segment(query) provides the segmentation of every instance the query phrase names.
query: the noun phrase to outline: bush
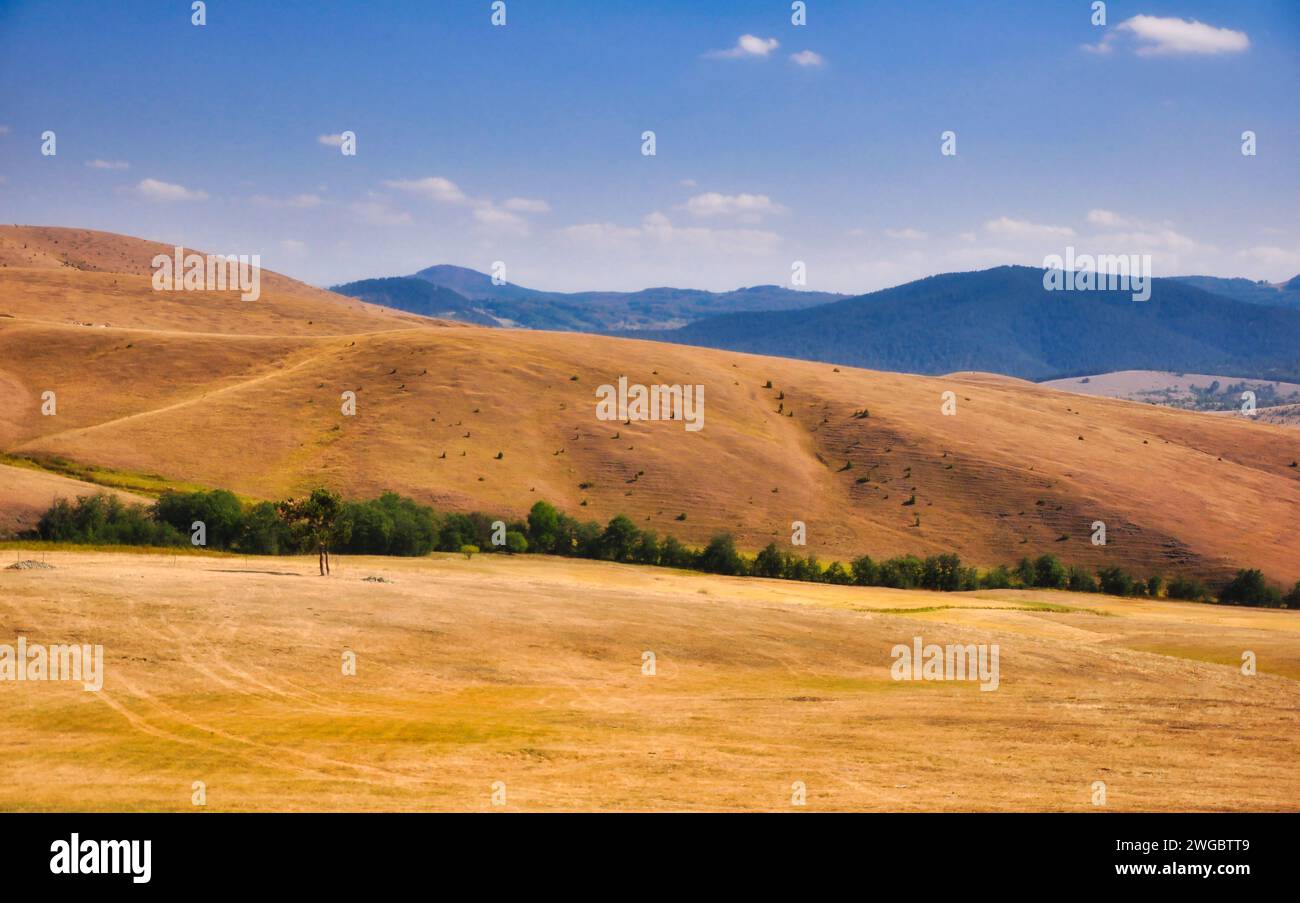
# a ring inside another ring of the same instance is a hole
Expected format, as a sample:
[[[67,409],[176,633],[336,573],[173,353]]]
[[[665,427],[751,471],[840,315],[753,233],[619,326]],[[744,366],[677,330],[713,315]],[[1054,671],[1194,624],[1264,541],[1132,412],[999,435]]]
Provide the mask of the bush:
[[[731,575],[744,574],[744,562],[735,550],[733,538],[728,534],[717,534],[700,555],[697,566],[704,571],[712,573]]]
[[[633,553],[632,560],[638,564],[651,565],[657,565],[660,561],[660,550],[656,532],[651,531],[641,531]]]
[[[1146,594],[1153,598],[1158,597],[1163,584],[1163,577],[1159,575],[1152,575],[1146,582]]]
[[[537,552],[554,552],[560,535],[560,518],[556,509],[547,502],[539,500],[531,508],[528,515],[528,534],[531,538],[531,545]]]
[[[512,554],[521,554],[526,552],[528,548],[528,541],[521,531],[511,530],[506,532],[505,543],[505,547],[508,552]]]
[[[786,579],[808,582],[819,582],[822,577],[822,568],[817,558],[811,553],[804,559],[792,553],[787,560],[784,575]]]
[[[1131,595],[1133,590],[1133,582],[1131,577],[1128,573],[1117,567],[1108,567],[1101,569],[1097,572],[1101,591],[1108,594],[1123,596]]]
[[[1012,586],[1012,575],[1008,568],[1004,565],[999,565],[983,575],[979,582],[982,588],[991,589],[1006,589]]]
[[[194,522],[204,523],[206,546],[221,549],[231,548],[239,538],[243,529],[244,513],[238,498],[228,490],[218,490],[187,493],[170,491],[163,494],[154,505],[153,516],[157,521],[171,525],[179,534],[192,537]]]
[[[1060,589],[1066,586],[1068,576],[1065,568],[1056,556],[1049,554],[1043,554],[1034,563],[1034,586],[1051,589]]]
[[[40,519],[37,526],[37,532],[41,539],[57,542],[71,542],[91,544],[178,546],[186,542],[186,536],[169,524],[162,523],[154,519],[150,510],[142,506],[126,506],[118,497],[104,493],[78,497],[75,504],[64,499],[57,499]]]
[[[929,556],[923,561],[920,585],[924,588],[943,591],[955,591],[960,589],[962,577],[960,558],[956,554],[948,553],[935,556]]]
[[[775,543],[770,543],[760,551],[753,562],[752,571],[754,576],[772,578],[783,577],[786,565],[785,556]]]
[[[838,585],[847,585],[852,582],[852,578],[849,572],[838,561],[834,561],[829,565],[824,574],[825,582]]]
[[[600,537],[599,544],[599,558],[625,563],[631,560],[640,537],[639,530],[629,518],[623,515],[619,515],[610,520]]]
[[[879,570],[879,585],[887,587],[906,589],[916,588],[920,585],[923,577],[924,565],[920,559],[911,555],[906,555],[892,558],[882,563]]]
[[[857,585],[864,586],[877,584],[879,577],[879,569],[869,556],[863,555],[852,562],[851,566],[853,577],[853,582]]]
[[[472,559],[473,555],[481,552],[478,546],[471,544],[466,544],[459,547],[459,552],[464,555],[467,560]]]
[[[1180,576],[1176,576],[1170,581],[1166,591],[1168,598],[1181,600],[1200,601],[1208,597],[1208,591],[1205,585],[1197,579]]]
[[[1020,586],[1024,588],[1031,588],[1035,585],[1036,577],[1036,570],[1033,563],[1027,557],[1021,559],[1017,565],[1015,571],[1015,577]]]
[[[1286,608],[1291,609],[1300,609],[1300,581],[1298,581],[1282,600]]]
[[[1241,569],[1236,575],[1223,589],[1218,596],[1221,604],[1268,607],[1281,607],[1282,599],[1280,591],[1265,581],[1261,571],[1254,569]]]
[[[288,554],[298,551],[289,528],[279,516],[275,504],[271,502],[261,502],[249,509],[244,518],[242,533],[235,544],[238,551],[248,554],[262,554],[271,555]]]
[[[660,563],[665,566],[679,568],[693,568],[695,564],[695,553],[681,544],[675,537],[670,535],[666,538],[660,551]]]
[[[1066,585],[1068,589],[1078,592],[1098,592],[1097,582],[1089,572],[1077,566],[1069,566],[1067,574]]]

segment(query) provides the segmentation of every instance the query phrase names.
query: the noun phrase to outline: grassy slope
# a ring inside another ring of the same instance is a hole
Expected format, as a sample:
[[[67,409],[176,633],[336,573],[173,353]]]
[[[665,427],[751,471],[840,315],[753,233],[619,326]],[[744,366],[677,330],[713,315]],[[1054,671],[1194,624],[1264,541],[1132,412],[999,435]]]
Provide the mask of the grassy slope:
[[[0,268],[0,321],[0,452],[49,456],[177,481],[227,487],[247,497],[276,497],[322,480],[355,495],[394,489],[438,505],[522,514],[535,498],[546,498],[573,514],[603,520],[624,511],[642,525],[698,543],[727,528],[750,550],[772,539],[788,543],[791,520],[808,523],[809,548],[825,558],[956,549],[968,560],[986,565],[1048,551],[1079,563],[1224,576],[1231,565],[1257,565],[1281,582],[1300,578],[1292,528],[1300,505],[1300,472],[1286,466],[1300,455],[1300,436],[1277,427],[1054,392],[1016,380],[971,374],[926,378],[621,339],[445,326],[392,313],[302,286],[277,293],[269,276],[263,303],[151,292],[146,277],[98,272],[88,276],[116,282],[115,294],[88,282],[85,270]],[[693,434],[672,423],[601,423],[593,415],[595,387],[622,374],[634,382],[699,383],[706,387],[706,428]],[[115,238],[101,242],[134,260],[155,249]],[[57,387],[59,416],[39,417],[40,392]],[[1102,550],[1087,542],[1092,521],[1107,522],[1110,544]],[[358,416],[342,417],[338,397],[344,389],[358,392]],[[950,389],[958,395],[958,416],[941,416],[940,395]],[[132,324],[90,329],[67,320],[120,323],[128,314]],[[10,247],[31,237],[0,229]],[[65,307],[50,305],[56,287]]]
[[[506,782],[508,810],[789,809],[792,782],[804,781],[810,810],[1089,810],[1092,781],[1106,781],[1109,809],[1181,810],[1300,809],[1295,712],[1300,703],[1300,620],[1292,613],[1017,591],[945,594],[805,585],[531,557],[442,556],[421,560],[342,558],[335,578],[312,577],[313,560],[51,552],[52,571],[0,571],[0,639],[104,644],[108,676],[100,694],[62,683],[0,684],[5,723],[0,809],[189,809],[192,781],[206,782],[209,810],[488,810],[493,781]],[[891,648],[916,636],[933,643],[998,643],[1002,686],[988,693],[971,683],[891,681]],[[1245,678],[1237,667],[1246,648],[1257,654],[1260,674]],[[357,653],[357,676],[341,676],[342,651]],[[640,672],[645,650],[656,653],[656,675]]]

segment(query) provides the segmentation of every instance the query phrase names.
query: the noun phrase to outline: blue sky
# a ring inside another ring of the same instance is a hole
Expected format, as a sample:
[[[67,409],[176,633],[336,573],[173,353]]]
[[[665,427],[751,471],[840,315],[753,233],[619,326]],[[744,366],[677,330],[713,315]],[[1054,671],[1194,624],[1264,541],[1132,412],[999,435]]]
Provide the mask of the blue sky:
[[[317,284],[409,272],[439,262],[484,269],[504,260],[510,281],[549,290],[628,289],[667,284],[717,289],[789,280],[792,261],[806,263],[809,288],[860,293],[937,272],[1041,261],[1063,251],[1152,254],[1156,275],[1199,273],[1285,280],[1300,270],[1300,3],[1280,2],[1108,2],[1105,27],[1091,25],[1090,0],[1019,2],[807,2],[807,25],[793,26],[789,2],[506,0],[507,25],[492,26],[490,0],[349,3],[209,1],[205,27],[192,26],[189,0],[64,2],[0,0],[0,221],[100,228],[223,253],[261,253],[264,265]],[[347,157],[322,137],[355,131],[358,153]],[[41,156],[41,132],[57,134],[57,155]],[[956,132],[956,156],[940,154],[941,132]],[[1245,129],[1257,133],[1257,155],[1240,153]],[[656,155],[641,154],[644,130],[656,132]]]

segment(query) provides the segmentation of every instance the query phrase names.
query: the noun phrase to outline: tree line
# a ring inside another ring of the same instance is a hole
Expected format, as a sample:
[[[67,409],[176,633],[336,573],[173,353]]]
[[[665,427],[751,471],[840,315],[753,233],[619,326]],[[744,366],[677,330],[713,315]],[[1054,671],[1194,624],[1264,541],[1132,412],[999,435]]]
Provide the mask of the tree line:
[[[813,553],[802,555],[770,543],[752,557],[739,552],[730,533],[716,534],[703,549],[688,547],[672,536],[641,529],[627,516],[618,514],[606,524],[572,518],[545,501],[536,501],[525,518],[508,520],[481,513],[441,512],[391,491],[366,501],[346,500],[330,490],[318,487],[303,497],[244,504],[230,491],[165,492],[152,507],[127,505],[108,493],[57,501],[44,513],[30,537],[56,542],[166,546],[198,545],[247,554],[317,554],[322,575],[329,573],[330,554],[421,556],[437,551],[473,555],[480,552],[533,553],[698,570],[709,573],[849,585],[948,591],[1018,588],[1042,588],[1268,607],[1300,608],[1300,581],[1285,595],[1256,569],[1242,569],[1216,593],[1196,578],[1178,575],[1166,582],[1160,574],[1139,578],[1114,565],[1090,571],[1047,554],[982,571],[964,564],[956,553],[898,556],[878,561],[865,554],[845,564],[835,560],[824,566]]]

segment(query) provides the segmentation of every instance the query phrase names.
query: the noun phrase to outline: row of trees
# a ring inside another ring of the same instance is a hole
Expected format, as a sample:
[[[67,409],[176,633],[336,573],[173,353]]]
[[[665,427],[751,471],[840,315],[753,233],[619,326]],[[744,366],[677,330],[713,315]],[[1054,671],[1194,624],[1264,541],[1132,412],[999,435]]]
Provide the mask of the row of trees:
[[[673,536],[640,529],[630,518],[619,514],[606,524],[572,519],[544,500],[535,503],[524,520],[509,521],[481,513],[441,513],[390,491],[370,501],[348,501],[321,487],[304,497],[245,505],[227,490],[164,494],[151,509],[125,505],[109,494],[56,501],[39,522],[37,534],[46,540],[102,544],[179,545],[190,543],[251,554],[317,553],[322,575],[330,572],[330,551],[354,554],[422,556],[434,551],[536,553],[700,570],[711,573],[851,585],[946,591],[1015,588],[1042,588],[1203,601],[1214,601],[1214,595],[1201,581],[1179,576],[1166,583],[1159,574],[1140,579],[1113,565],[1092,571],[1063,563],[1051,553],[980,573],[951,552],[920,558],[909,554],[877,562],[865,554],[845,566],[836,560],[825,566],[812,553],[802,556],[770,543],[752,558],[739,553],[730,534],[718,534],[702,550],[685,546]],[[1217,595],[1223,604],[1300,608],[1300,582],[1285,595],[1254,569],[1240,571]]]

